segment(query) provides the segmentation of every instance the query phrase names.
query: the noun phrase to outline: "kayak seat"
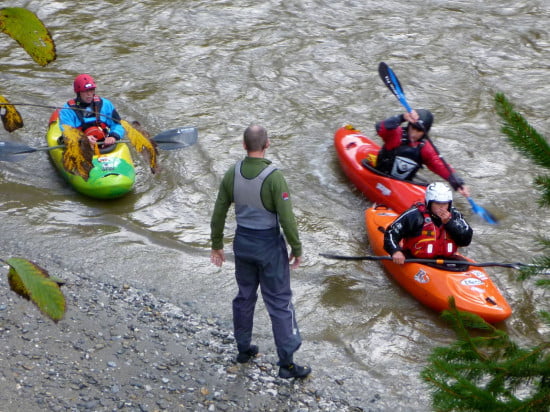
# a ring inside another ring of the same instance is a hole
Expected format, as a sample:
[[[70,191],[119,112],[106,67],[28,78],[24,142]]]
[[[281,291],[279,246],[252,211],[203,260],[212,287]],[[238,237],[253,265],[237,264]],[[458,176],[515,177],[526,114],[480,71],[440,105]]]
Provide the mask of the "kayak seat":
[[[363,167],[364,167],[368,170],[379,175],[391,178],[391,176],[387,174],[376,169],[372,162],[372,157],[369,156],[369,157],[362,159],[361,163]]]
[[[103,154],[109,153],[113,151],[116,147],[118,145],[114,144],[106,147],[100,146],[100,153]]]
[[[361,162],[362,166],[371,172],[376,174],[387,178],[402,181],[406,180],[396,178],[386,173],[380,171],[373,166],[370,158],[364,158]],[[427,186],[430,182],[426,179],[419,176],[415,176],[415,179],[407,182],[411,182],[409,183],[422,186]]]

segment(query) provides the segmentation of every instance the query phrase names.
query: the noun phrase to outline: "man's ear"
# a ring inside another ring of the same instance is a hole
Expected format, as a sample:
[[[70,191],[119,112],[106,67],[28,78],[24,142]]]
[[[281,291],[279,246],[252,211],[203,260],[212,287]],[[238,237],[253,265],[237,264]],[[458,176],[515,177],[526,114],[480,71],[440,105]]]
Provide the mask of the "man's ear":
[[[245,151],[248,151],[245,141],[243,140],[242,144]]]
[[[269,137],[266,142],[266,144],[264,150],[270,147],[270,142]]]

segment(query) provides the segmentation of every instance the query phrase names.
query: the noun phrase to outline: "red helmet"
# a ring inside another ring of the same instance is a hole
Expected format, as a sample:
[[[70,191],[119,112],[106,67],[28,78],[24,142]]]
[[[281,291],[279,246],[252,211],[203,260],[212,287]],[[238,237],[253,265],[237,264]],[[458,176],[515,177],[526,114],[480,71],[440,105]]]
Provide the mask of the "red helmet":
[[[74,91],[77,93],[96,88],[96,85],[94,80],[90,75],[86,74],[80,74],[75,78],[74,83]]]

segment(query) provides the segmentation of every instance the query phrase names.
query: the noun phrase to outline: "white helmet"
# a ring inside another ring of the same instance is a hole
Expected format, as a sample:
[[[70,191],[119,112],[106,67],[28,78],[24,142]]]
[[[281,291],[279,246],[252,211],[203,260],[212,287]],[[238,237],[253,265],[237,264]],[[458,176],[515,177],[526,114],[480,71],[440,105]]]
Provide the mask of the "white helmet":
[[[436,182],[428,185],[425,196],[426,205],[427,205],[429,210],[430,203],[434,201],[443,203],[448,202],[450,207],[453,200],[452,190],[445,184],[441,182]]]

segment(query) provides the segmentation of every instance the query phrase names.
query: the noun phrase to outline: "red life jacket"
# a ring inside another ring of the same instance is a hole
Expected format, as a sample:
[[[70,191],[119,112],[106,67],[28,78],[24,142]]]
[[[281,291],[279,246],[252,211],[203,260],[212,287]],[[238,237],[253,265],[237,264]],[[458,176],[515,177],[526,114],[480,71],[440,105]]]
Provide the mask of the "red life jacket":
[[[83,131],[85,135],[90,135],[94,136],[98,140],[104,140],[108,134],[109,126],[100,120],[100,114],[102,103],[101,97],[94,95],[92,106],[93,113],[95,114],[95,122],[85,122],[84,111],[80,110],[73,110],[81,122],[81,126],[77,128]],[[78,107],[77,103],[75,99],[71,99],[66,103],[71,107]]]
[[[435,225],[429,212],[424,204],[417,206],[418,210],[423,214],[424,222],[420,236],[404,239],[403,244],[403,248],[411,253],[414,257],[421,258],[450,257],[457,252],[458,248],[456,244],[448,235],[443,226],[439,227]]]

